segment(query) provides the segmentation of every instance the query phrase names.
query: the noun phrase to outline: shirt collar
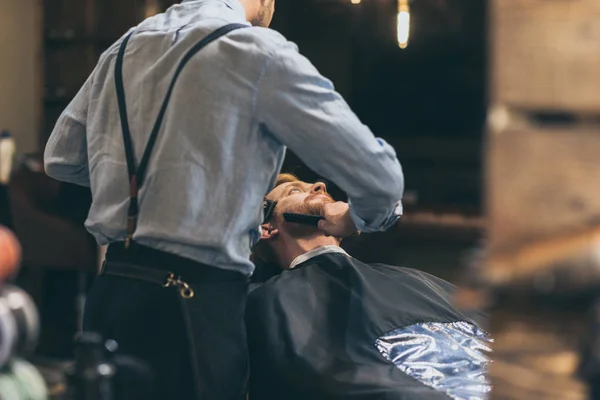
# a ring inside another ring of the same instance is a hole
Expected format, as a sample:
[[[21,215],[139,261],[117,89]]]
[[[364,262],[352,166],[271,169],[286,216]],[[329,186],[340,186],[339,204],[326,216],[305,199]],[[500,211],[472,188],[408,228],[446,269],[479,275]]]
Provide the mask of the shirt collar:
[[[187,3],[198,3],[198,4],[219,2],[223,3],[229,8],[241,16],[246,20],[246,15],[245,10],[239,0],[182,0],[181,2],[182,4]]]
[[[338,253],[348,255],[341,247],[334,245],[329,245],[325,246],[322,246],[307,252],[295,258],[290,265],[288,269],[292,269],[300,264],[305,262],[315,257],[323,254],[332,253]]]

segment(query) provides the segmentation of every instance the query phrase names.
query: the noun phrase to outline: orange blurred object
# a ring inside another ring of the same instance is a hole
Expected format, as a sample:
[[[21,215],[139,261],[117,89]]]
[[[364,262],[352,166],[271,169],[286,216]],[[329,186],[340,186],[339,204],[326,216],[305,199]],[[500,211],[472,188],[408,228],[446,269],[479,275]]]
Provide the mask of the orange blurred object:
[[[0,282],[1,282],[15,275],[20,265],[21,259],[21,247],[16,237],[12,232],[12,231],[5,227],[0,225]]]

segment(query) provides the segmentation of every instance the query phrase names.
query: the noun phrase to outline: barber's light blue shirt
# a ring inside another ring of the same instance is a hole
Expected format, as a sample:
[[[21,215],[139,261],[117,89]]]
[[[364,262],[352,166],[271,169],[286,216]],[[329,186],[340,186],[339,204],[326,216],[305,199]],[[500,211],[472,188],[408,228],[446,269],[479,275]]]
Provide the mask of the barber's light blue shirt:
[[[333,87],[298,50],[295,45],[273,30],[252,27],[235,31],[206,47],[189,62],[178,80],[150,161],[146,179],[140,193],[140,214],[134,240],[141,244],[189,258],[209,265],[250,274],[254,268],[249,259],[251,247],[259,238],[263,198],[273,186],[288,147],[316,172],[335,183],[349,195],[353,219],[360,230],[366,232],[385,230],[399,218],[404,183],[402,170],[394,150],[385,141],[378,139],[362,124]],[[113,76],[115,61],[121,39],[107,50],[82,88],[60,117],[45,149],[45,167],[48,175],[63,181],[91,187],[94,200],[85,226],[101,244],[125,240],[129,185]],[[184,53],[204,36],[227,23],[245,23],[245,12],[238,0],[188,0],[142,22],[128,44],[123,70],[129,120],[138,164],[175,68]]]

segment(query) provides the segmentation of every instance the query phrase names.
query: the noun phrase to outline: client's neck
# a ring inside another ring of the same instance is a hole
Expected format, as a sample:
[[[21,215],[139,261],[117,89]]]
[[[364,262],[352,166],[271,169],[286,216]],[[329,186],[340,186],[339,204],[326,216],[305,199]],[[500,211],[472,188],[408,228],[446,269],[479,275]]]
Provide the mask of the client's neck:
[[[274,248],[278,264],[284,269],[287,269],[294,259],[303,254],[320,247],[333,245],[335,246],[339,246],[339,240],[333,237],[327,237],[320,233],[313,236],[302,238],[296,238],[285,235],[282,235],[278,238],[278,242]]]

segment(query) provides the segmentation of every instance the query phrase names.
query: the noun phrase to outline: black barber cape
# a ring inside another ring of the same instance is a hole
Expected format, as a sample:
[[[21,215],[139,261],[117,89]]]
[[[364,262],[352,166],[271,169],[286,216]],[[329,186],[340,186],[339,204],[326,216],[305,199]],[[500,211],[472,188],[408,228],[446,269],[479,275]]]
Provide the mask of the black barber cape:
[[[456,310],[450,302],[454,285],[421,271],[378,264],[366,264],[344,254],[329,253],[317,256],[269,280],[250,293],[247,308],[247,321],[251,368],[250,381],[250,400],[339,399],[393,399],[412,400],[485,399],[490,389],[486,376],[490,339],[471,317]]]

